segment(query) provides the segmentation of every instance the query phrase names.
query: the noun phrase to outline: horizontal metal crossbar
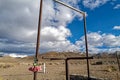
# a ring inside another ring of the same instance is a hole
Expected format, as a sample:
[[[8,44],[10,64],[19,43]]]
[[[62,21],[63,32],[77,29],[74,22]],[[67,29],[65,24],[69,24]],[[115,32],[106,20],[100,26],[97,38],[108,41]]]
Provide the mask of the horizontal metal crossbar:
[[[80,59],[93,59],[93,57],[69,57],[71,58],[67,58],[67,60],[71,60],[71,59],[75,60]]]
[[[71,9],[84,15],[86,13],[73,7],[64,3],[59,0],[52,0],[58,3],[67,7]]]
[[[43,56],[43,59],[47,59],[54,60],[73,60],[86,59],[93,59],[93,57],[74,57],[62,58],[44,58]]]
[[[64,60],[65,62],[65,66],[66,76],[66,80],[69,80],[69,76],[68,67],[68,60],[78,60],[89,59],[93,59],[93,57],[74,57],[62,58],[47,58],[43,57],[42,59],[46,59],[55,60]],[[89,80],[89,76],[88,79]]]

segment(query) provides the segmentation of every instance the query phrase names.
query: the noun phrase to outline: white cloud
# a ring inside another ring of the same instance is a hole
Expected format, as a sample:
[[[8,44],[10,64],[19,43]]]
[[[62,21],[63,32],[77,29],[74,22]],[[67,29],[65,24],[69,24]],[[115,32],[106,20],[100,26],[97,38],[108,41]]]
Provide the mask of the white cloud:
[[[103,37],[104,44],[105,46],[114,47],[119,47],[120,45],[120,36],[116,36],[112,34],[104,34]]]
[[[103,46],[102,37],[102,35],[98,32],[99,33],[95,32],[91,32],[87,34],[88,38],[88,44],[89,52],[95,52],[93,53],[97,52],[101,51],[96,47],[100,47]],[[80,41],[76,41],[76,45],[82,48],[80,48],[81,51],[85,51],[85,40],[83,35],[80,39]]]
[[[90,33],[86,36],[88,36],[88,41],[89,45],[96,46],[102,46],[101,40],[102,42],[102,35],[101,37],[100,33]]]
[[[31,54],[31,53],[35,52],[35,43],[28,43],[18,42],[14,42],[10,41],[12,42],[6,41],[0,41],[0,46],[1,44],[0,48],[0,52],[4,52],[7,53],[5,52],[10,53],[12,52],[13,53],[27,53]]]
[[[42,41],[60,41],[67,40],[65,39],[69,36],[71,36],[71,34],[70,30],[64,27],[65,26],[60,26],[56,28],[57,27],[52,27],[48,26],[50,27],[46,27],[41,30],[41,33]]]
[[[113,8],[116,9],[120,9],[120,4],[118,4]]]
[[[118,30],[120,30],[120,26],[114,26],[113,29]]]
[[[89,52],[94,53],[103,52],[107,51],[105,52],[109,51],[107,52],[113,52],[119,49],[120,47],[120,36],[116,36],[112,34],[106,34],[104,33],[102,34],[98,32],[92,32],[88,33],[88,44]],[[79,46],[81,51],[85,51],[85,44],[84,37],[85,36],[81,37],[79,41],[76,41],[76,46],[77,44],[78,48]]]
[[[110,0],[83,0],[83,5],[88,8],[93,9],[105,4],[105,3],[109,1]]]
[[[39,0],[25,0],[27,1],[21,0],[7,0],[5,1],[1,0],[0,11],[0,37],[8,38],[14,40],[29,42],[35,42],[36,40],[37,28],[38,20],[39,4]],[[52,0],[44,0],[43,9],[42,24],[42,28],[49,26],[51,27],[55,27],[62,26],[66,27],[66,25],[72,21],[77,14],[73,13],[73,11],[63,6],[56,4],[56,6]],[[70,4],[75,5],[77,4],[78,0],[71,0],[69,1],[64,1]],[[57,10],[53,9],[56,8]],[[73,1],[73,3],[71,2]],[[48,6],[49,4],[49,8]]]
[[[79,47],[75,46],[74,44],[70,43],[71,42],[67,40],[65,41],[58,41],[60,42],[56,41],[52,42],[53,41],[43,42],[42,42],[41,46],[41,50],[54,51],[79,51]]]
[[[24,55],[13,53],[9,54],[4,55],[7,56],[8,56],[16,58],[18,57],[23,58],[28,56],[26,55]],[[4,54],[5,54],[5,53],[4,52]]]
[[[14,40],[25,41],[27,42],[28,41],[32,42],[35,41],[35,37],[31,33],[31,36],[28,36],[28,35],[31,31],[33,32],[37,31],[36,28],[37,24],[38,20],[37,22],[38,17],[37,19],[38,11],[38,7],[33,6],[36,5],[38,5],[38,1],[26,0],[27,1],[21,0],[16,1],[14,0],[9,0],[11,1],[7,0],[5,1],[1,0],[0,11],[0,37],[2,37]]]
[[[9,56],[15,58],[23,58],[29,56],[23,53],[21,54],[12,53],[8,53],[0,52],[0,56]]]
[[[14,53],[20,52],[23,53],[29,53],[29,52],[33,53],[35,52],[35,48],[37,33],[38,16],[39,8],[39,0],[0,0],[0,51],[4,51]],[[82,50],[80,51],[85,51],[85,48],[84,37],[81,37],[79,41],[76,41],[76,44],[72,44],[67,38],[71,36],[72,34],[68,28],[66,27],[68,23],[72,22],[73,20],[76,16],[79,17],[80,21],[82,19],[82,15],[79,15],[73,11],[65,7],[53,2],[52,0],[43,0],[44,2],[42,18],[41,38],[40,49],[41,52],[54,51],[77,51]],[[120,43],[120,36],[116,36],[111,34],[102,34],[98,32],[91,32],[89,33],[88,34],[88,40],[89,44],[88,44],[90,53],[91,52],[99,52],[103,50],[103,51],[112,51],[112,49],[119,49]],[[106,3],[109,0],[84,0],[83,3],[84,6],[88,8],[93,9],[102,5]],[[78,8],[79,9],[77,5],[80,0],[61,0],[64,2]],[[109,49],[101,49],[97,47],[99,47],[105,46],[109,47],[107,48],[112,47],[111,50]],[[119,47],[117,48],[114,47]]]
[[[41,32],[42,33],[41,36],[41,47],[40,45],[41,49],[42,51],[43,49],[43,53],[45,51],[49,52],[47,51],[79,51],[79,47],[77,47],[77,46],[73,44],[68,40],[67,39],[68,36],[71,36],[71,34],[70,30],[64,27],[65,26],[60,26],[56,28],[57,27],[52,27],[48,26],[50,27],[44,27]]]
[[[0,0],[0,40],[0,45],[1,43],[0,49],[4,51],[11,51],[16,52],[21,50],[21,52],[30,51],[34,52],[33,51],[35,47],[37,34],[38,15],[39,11],[39,0]],[[51,0],[43,0],[43,10],[42,19],[41,38],[41,51],[42,49],[45,51],[53,50],[57,50],[59,48],[63,48],[59,51],[64,50],[69,50],[67,49],[74,50],[73,46],[74,47],[76,47],[74,44],[70,43],[71,42],[67,40],[67,37],[71,36],[71,34],[70,30],[66,28],[67,24],[71,22],[78,14],[67,8],[56,3],[55,3]],[[81,0],[62,0],[66,3],[78,8],[78,7],[76,4]],[[82,19],[82,17],[80,14],[79,18]],[[57,46],[53,48],[53,44]],[[34,47],[33,45],[34,43]],[[47,48],[46,46],[47,44]]]

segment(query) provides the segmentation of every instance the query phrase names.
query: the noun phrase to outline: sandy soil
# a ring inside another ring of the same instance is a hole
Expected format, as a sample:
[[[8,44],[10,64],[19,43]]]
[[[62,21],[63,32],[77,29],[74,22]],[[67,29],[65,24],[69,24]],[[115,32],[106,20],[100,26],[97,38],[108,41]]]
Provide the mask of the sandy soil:
[[[6,57],[3,58],[4,57],[0,58],[0,80],[33,80],[33,73],[28,70],[28,68],[32,66],[33,62],[33,60],[27,59],[22,59]],[[113,62],[116,62],[116,59],[93,59],[91,60],[90,61],[90,76],[96,77],[99,78],[104,78],[103,80],[107,79],[108,80],[120,80],[120,72],[118,71],[118,67],[116,63]],[[37,78],[38,76],[37,80],[65,80],[65,67],[64,60],[51,61],[49,60],[39,60],[39,63],[45,63],[46,65],[46,71],[44,74],[43,71],[37,73]],[[85,75],[83,76],[87,75],[86,61],[84,60],[70,60],[69,63],[69,75]],[[105,62],[101,65],[93,65],[96,61],[100,61]]]

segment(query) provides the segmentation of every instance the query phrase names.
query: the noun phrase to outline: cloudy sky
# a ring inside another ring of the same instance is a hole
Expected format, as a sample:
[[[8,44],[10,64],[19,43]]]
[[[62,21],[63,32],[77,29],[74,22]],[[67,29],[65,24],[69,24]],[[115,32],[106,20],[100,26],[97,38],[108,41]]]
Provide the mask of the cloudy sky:
[[[0,54],[9,54],[13,53],[24,54],[31,54],[35,53],[36,40],[37,34],[37,26],[38,22],[39,6],[40,0],[0,0]],[[84,52],[85,50],[84,36],[83,27],[83,19],[82,15],[59,4],[54,2],[51,0],[43,0],[43,7],[42,22],[40,46],[40,51],[41,53],[51,51],[77,51]],[[76,8],[86,12],[87,24],[88,43],[89,51],[90,53],[107,52],[113,52],[119,50],[120,50],[120,14],[119,16],[120,10],[120,0],[60,0]]]

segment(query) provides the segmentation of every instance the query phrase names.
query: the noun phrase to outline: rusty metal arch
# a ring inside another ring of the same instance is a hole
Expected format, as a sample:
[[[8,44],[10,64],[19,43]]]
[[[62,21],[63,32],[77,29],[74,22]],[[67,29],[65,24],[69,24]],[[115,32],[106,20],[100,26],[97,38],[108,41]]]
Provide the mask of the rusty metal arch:
[[[88,80],[90,78],[89,65],[88,53],[88,49],[87,36],[86,22],[86,13],[83,11],[77,9],[73,7],[62,2],[58,0],[52,0],[60,4],[73,10],[83,15],[84,27],[85,43],[86,51],[86,55],[87,59],[86,57],[87,64],[87,68]],[[38,24],[38,30],[37,37],[36,48],[36,52],[34,58],[34,63],[37,64],[38,62],[38,57],[40,45],[40,33],[42,18],[42,6],[43,0],[41,0],[40,3],[39,17]],[[37,72],[34,72],[34,73],[33,77],[34,75],[33,80],[37,80]],[[35,68],[35,65],[34,66]]]

